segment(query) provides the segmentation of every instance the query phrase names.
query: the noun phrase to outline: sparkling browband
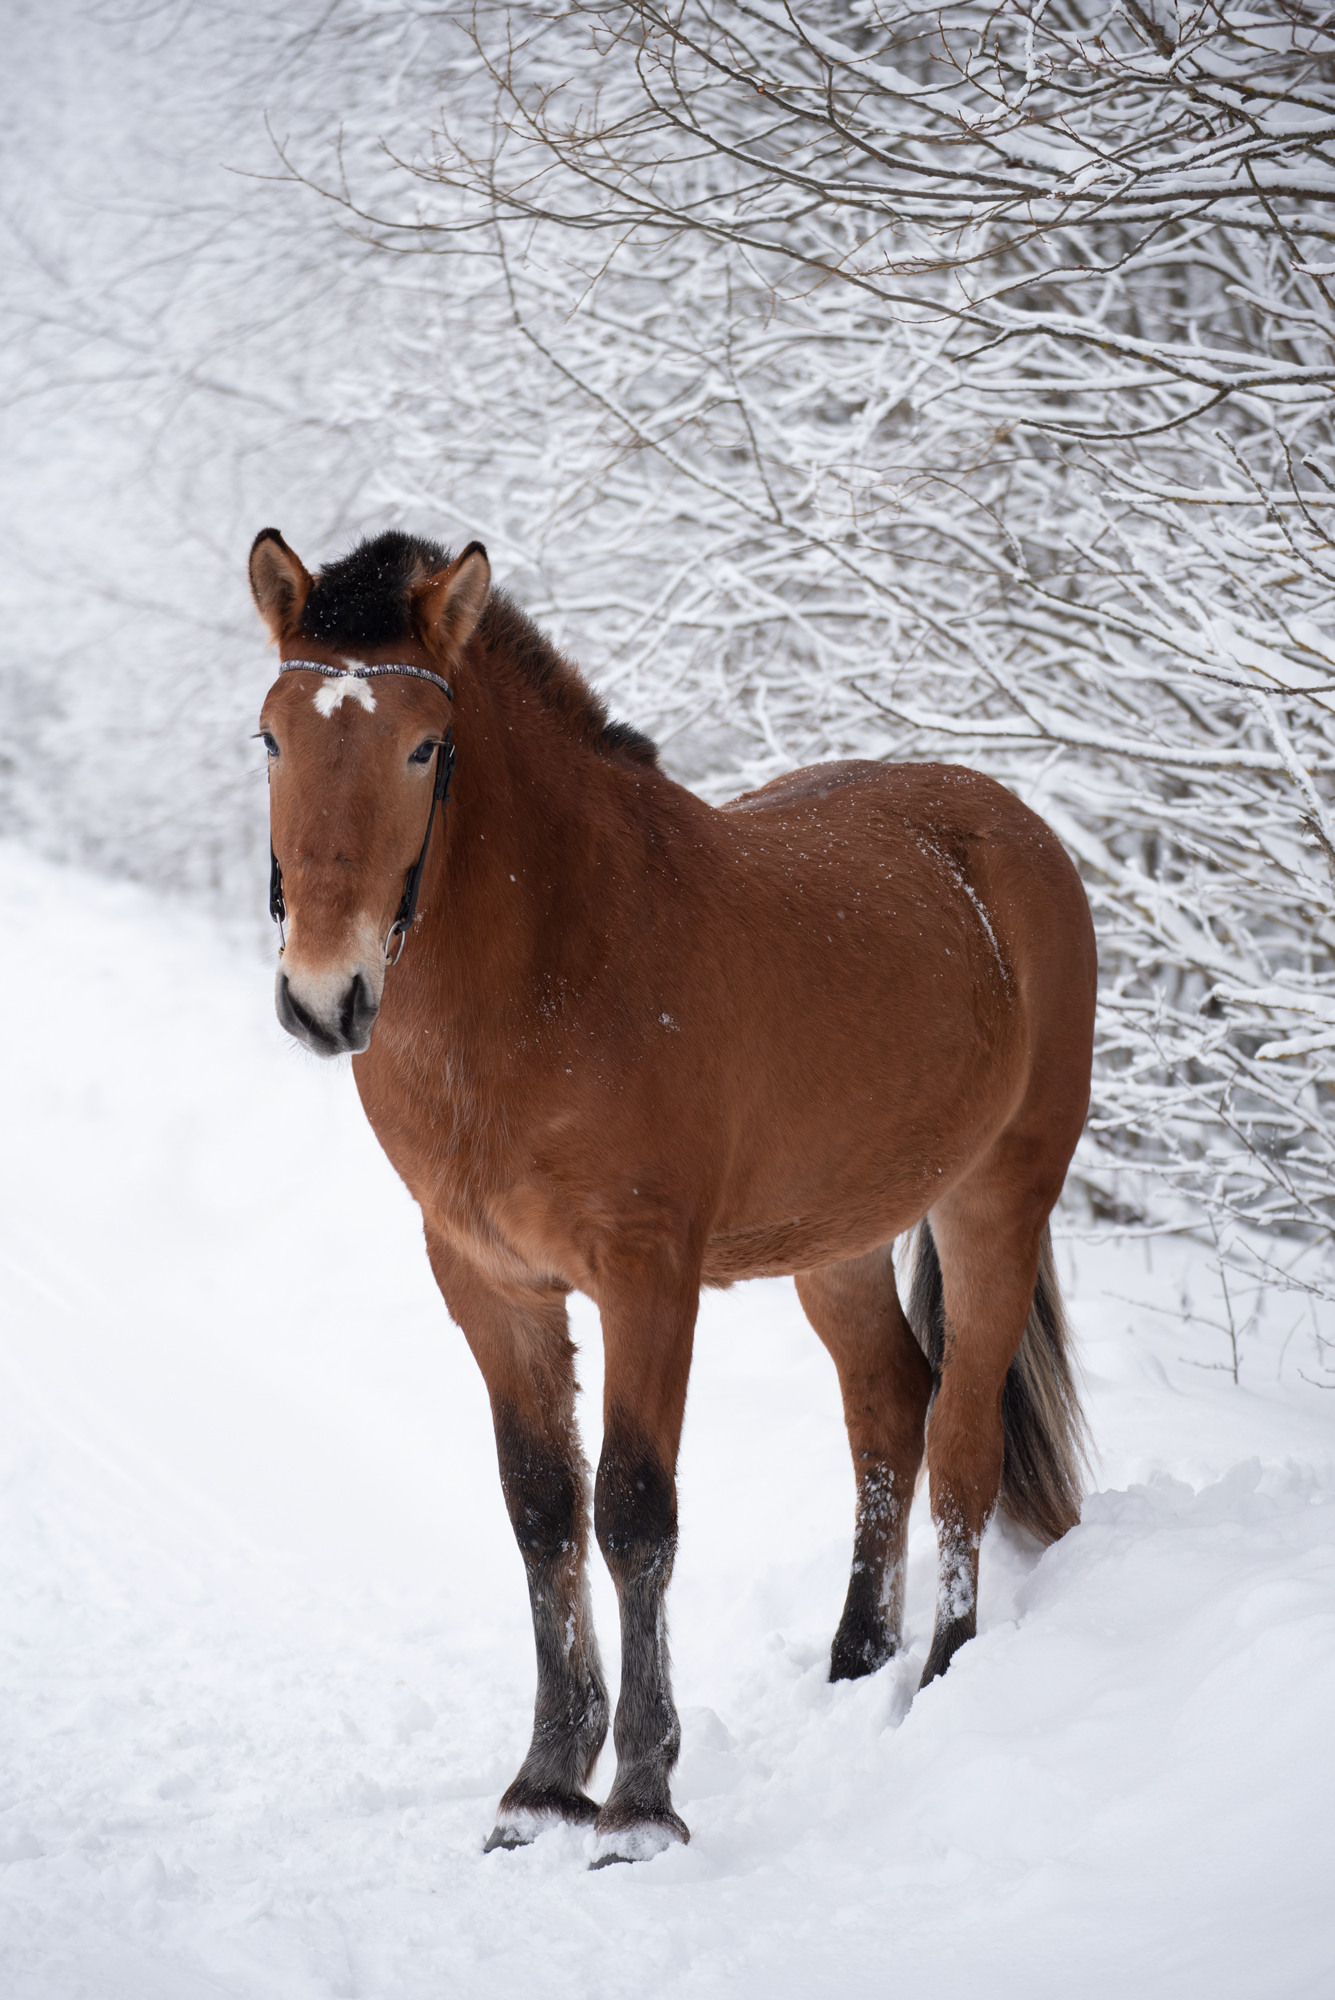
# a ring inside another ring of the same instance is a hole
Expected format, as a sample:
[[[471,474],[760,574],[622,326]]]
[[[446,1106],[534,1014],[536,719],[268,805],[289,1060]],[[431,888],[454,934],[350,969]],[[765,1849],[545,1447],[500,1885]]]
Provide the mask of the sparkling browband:
[[[453,692],[448,682],[434,672],[409,663],[342,667],[335,667],[324,663],[305,660],[286,660],[280,663],[280,673],[298,670],[313,671],[329,679],[351,678],[366,679],[393,674],[404,675],[429,681],[437,686],[453,701]]]

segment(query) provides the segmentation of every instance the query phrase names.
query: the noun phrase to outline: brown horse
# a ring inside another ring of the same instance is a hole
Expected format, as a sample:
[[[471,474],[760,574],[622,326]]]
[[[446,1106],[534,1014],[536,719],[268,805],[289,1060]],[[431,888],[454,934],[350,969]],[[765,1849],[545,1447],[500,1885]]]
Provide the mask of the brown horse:
[[[1046,1541],[1078,1519],[1081,1426],[1046,1228],[1087,1110],[1095,991],[1095,942],[1080,880],[1049,828],[998,784],[960,767],[847,762],[806,769],[715,810],[665,775],[648,740],[608,716],[580,675],[500,593],[477,543],[457,557],[403,534],[383,534],[312,578],[274,529],[251,550],[251,587],[283,659],[261,717],[270,770],[275,912],[290,919],[276,984],[282,1024],[321,1055],[347,1052],[371,1127],[421,1208],[431,1268],[490,1390],[503,1492],[528,1574],[539,1666],[534,1736],[487,1845],[519,1845],[552,1821],[593,1822],[595,1862],[643,1857],[688,1834],[669,1798],[680,1733],[670,1689],[664,1607],[676,1539],[675,1473],[700,1285],[794,1273],[803,1307],[837,1368],[858,1487],[852,1575],[831,1658],[832,1679],[873,1673],[899,1644],[907,1521],[925,1447],[940,1557],[936,1620],[924,1683],[975,1633],[979,1540],[996,1503]],[[606,1350],[604,1444],[594,1489],[593,1524],[620,1599],[622,1682],[615,1718],[616,1778],[601,1809],[586,1793],[609,1714],[584,1577],[589,1505],[565,1298],[575,1289],[598,1305]],[[918,1227],[907,1315],[897,1294],[891,1245]]]

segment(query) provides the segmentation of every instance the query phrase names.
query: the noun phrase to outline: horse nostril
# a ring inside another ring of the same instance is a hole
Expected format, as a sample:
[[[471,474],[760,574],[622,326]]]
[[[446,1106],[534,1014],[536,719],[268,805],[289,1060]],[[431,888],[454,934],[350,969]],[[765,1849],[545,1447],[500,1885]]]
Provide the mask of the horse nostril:
[[[280,969],[277,980],[276,992],[277,1010],[281,1024],[291,1033],[295,1033],[299,1026],[287,975]]]
[[[368,1046],[371,1032],[379,1011],[379,1004],[366,977],[358,972],[353,978],[344,998],[340,1014],[340,1024],[346,1046],[353,1052],[362,1052]]]
[[[339,1037],[314,1013],[300,1002],[293,992],[286,974],[280,972],[276,990],[278,1015],[281,1023],[286,1030],[320,1056],[333,1056],[342,1052]]]
[[[355,974],[344,996],[340,1014],[340,1025],[345,1043],[351,1046],[356,1039],[364,987],[362,975]]]

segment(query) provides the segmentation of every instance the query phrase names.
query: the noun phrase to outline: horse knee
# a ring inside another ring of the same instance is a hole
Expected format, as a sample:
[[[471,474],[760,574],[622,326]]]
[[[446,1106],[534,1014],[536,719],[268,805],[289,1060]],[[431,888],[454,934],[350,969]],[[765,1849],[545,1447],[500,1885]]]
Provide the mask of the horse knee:
[[[549,1439],[497,1417],[496,1434],[502,1490],[516,1540],[528,1569],[540,1569],[566,1558],[578,1558],[582,1551],[585,1526],[585,1493],[582,1469],[567,1455],[554,1448]]]
[[[677,1508],[674,1478],[648,1443],[610,1438],[604,1445],[595,1485],[595,1533],[613,1579],[622,1587],[660,1574],[665,1582],[676,1546]]]

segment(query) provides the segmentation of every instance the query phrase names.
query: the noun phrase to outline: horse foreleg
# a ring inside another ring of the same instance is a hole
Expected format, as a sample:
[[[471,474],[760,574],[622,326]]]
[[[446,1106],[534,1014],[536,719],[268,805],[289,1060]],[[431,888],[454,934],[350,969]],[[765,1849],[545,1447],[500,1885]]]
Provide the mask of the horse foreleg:
[[[634,1271],[605,1290],[601,1299],[606,1355],[604,1441],[595,1488],[595,1528],[616,1588],[620,1608],[622,1675],[613,1733],[618,1762],[614,1785],[595,1823],[597,1842],[593,1866],[648,1858],[673,1842],[689,1840],[689,1831],[671,1805],[670,1778],[680,1746],[680,1728],[671,1690],[664,1601],[676,1549],[677,1513],[675,1473],[698,1300],[698,1281]]]
[[[501,1799],[487,1850],[526,1844],[552,1819],[581,1824],[594,1821],[598,1806],[585,1792],[607,1732],[609,1703],[592,1621],[585,1562],[587,1531],[587,1472],[572,1421],[535,1424],[514,1408],[500,1406],[495,1411],[498,1456],[504,1496],[527,1573],[538,1668],[533,1735],[519,1772]]]
[[[532,1741],[519,1771],[501,1801],[486,1850],[527,1844],[550,1822],[592,1823],[599,1808],[585,1792],[607,1732],[609,1703],[589,1605],[587,1574],[588,1474],[575,1419],[576,1375],[563,1297],[548,1295],[518,1301],[488,1292],[471,1272],[461,1271],[441,1246],[428,1243],[438,1282],[481,1367],[491,1398],[503,1494],[527,1575],[537,1658],[537,1684]]]
[[[923,1450],[924,1424],[932,1380],[930,1368],[905,1319],[896,1288],[891,1245],[796,1277],[797,1290],[808,1319],[833,1358],[837,1370],[856,1481],[855,1541],[848,1593],[831,1651],[830,1680],[861,1678],[877,1670],[896,1653],[901,1634],[907,1525]]]

